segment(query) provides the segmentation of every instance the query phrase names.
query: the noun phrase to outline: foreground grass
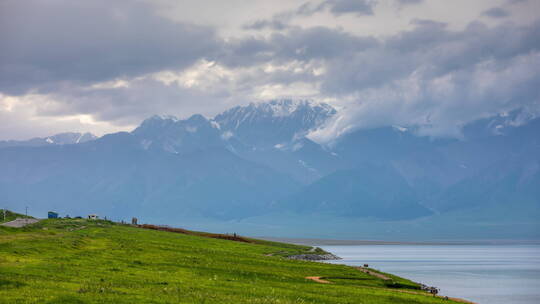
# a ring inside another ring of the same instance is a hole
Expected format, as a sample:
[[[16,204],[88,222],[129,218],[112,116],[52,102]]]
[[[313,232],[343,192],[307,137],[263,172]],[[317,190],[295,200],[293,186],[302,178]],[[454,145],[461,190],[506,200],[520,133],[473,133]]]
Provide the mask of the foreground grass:
[[[398,290],[419,292],[415,283],[395,277],[392,289],[388,283],[347,266],[288,260],[280,256],[308,251],[309,247],[254,240],[248,243],[184,234],[136,228],[103,221],[71,220],[46,220],[24,228],[0,227],[0,303],[452,303],[432,296],[402,293]],[[304,278],[308,276],[321,276],[333,284],[320,284]]]

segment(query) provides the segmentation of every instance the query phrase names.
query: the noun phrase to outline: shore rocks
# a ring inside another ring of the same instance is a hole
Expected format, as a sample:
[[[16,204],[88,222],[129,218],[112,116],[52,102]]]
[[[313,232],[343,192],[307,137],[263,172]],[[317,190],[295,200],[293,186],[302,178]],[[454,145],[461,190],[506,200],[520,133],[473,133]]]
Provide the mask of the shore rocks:
[[[342,258],[330,253],[326,253],[324,254],[303,254],[288,256],[287,258],[295,260],[315,261],[326,260],[338,260]]]
[[[439,289],[435,287],[431,286],[423,285],[425,284],[420,284],[420,286],[421,290],[429,292],[432,294],[437,295],[439,291]]]

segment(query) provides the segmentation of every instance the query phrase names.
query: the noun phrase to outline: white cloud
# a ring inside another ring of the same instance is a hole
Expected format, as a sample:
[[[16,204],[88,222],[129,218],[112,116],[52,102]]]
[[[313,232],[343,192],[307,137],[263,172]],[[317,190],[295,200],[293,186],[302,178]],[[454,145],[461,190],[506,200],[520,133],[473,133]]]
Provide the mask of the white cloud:
[[[348,97],[348,102],[344,102],[345,109],[341,111],[323,128],[313,132],[308,136],[318,142],[331,142],[342,134],[361,128],[371,128],[395,125],[404,126],[416,126],[418,134],[437,137],[442,136],[461,137],[461,127],[468,122],[521,108],[534,116],[540,115],[540,95],[537,90],[540,85],[540,51],[532,54],[518,56],[502,67],[497,61],[490,60],[476,64],[470,74],[460,71],[450,73],[431,79],[422,79],[416,72],[405,78],[377,88],[368,88]]]
[[[54,116],[40,115],[37,105],[48,104],[55,103],[49,96],[43,95],[30,94],[20,97],[0,94],[0,140],[19,139],[27,139],[35,137],[45,137],[54,134],[68,131],[77,132],[91,132],[97,135],[124,130],[125,131],[131,130],[133,126],[126,125],[122,126],[112,124],[106,121],[99,121],[94,119],[91,115],[83,114]]]
[[[5,79],[0,88],[0,129],[4,138],[24,138],[64,131],[90,131],[98,134],[132,128],[145,118],[156,113],[169,113],[184,118],[196,113],[212,116],[231,106],[261,100],[287,97],[316,99],[344,108],[327,127],[311,135],[319,140],[326,140],[357,128],[418,125],[422,134],[459,136],[459,126],[469,120],[518,107],[536,108],[538,93],[531,90],[538,82],[538,28],[537,13],[540,9],[539,1],[498,2],[509,14],[504,18],[485,18],[481,13],[495,6],[492,1],[405,1],[387,0],[371,1],[374,14],[336,13],[330,5],[348,1],[326,1],[327,5],[313,14],[298,14],[298,8],[308,0],[291,1],[283,0],[182,1],[158,0],[127,4],[121,1],[97,1],[84,5],[71,3],[65,8],[70,14],[50,9],[39,15],[26,2],[15,2],[20,15],[8,14],[14,2],[0,4],[0,13],[6,25],[0,29],[1,39],[7,42],[9,52],[1,52],[0,79]],[[248,27],[259,19],[278,26]],[[43,16],[57,16],[55,23],[38,23]],[[24,33],[38,34],[48,39],[36,40]],[[310,1],[315,8],[321,1]],[[17,79],[10,71],[19,72]],[[403,2],[419,2],[407,6]],[[94,26],[97,16],[100,23]]]

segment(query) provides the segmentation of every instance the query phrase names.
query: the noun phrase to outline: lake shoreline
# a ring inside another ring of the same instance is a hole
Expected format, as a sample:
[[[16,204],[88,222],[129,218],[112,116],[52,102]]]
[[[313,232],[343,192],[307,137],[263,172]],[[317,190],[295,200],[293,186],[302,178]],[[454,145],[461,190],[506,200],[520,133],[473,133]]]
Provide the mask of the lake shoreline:
[[[297,245],[316,246],[350,246],[373,245],[424,245],[428,246],[439,245],[513,245],[540,245],[540,240],[503,240],[505,239],[497,240],[455,240],[433,241],[396,241],[374,240],[348,240],[332,239],[298,238],[289,238],[257,236],[254,238],[270,241],[288,243]]]
[[[351,267],[368,274],[384,280],[391,280],[390,278],[383,274],[379,272],[375,272],[366,265],[362,266],[355,266],[344,263],[339,263],[336,261],[344,260],[332,252],[325,250],[326,254],[303,254],[299,255],[289,256],[287,258],[297,260],[317,262],[325,263],[340,264]],[[429,286],[418,282],[414,282],[420,286],[422,291],[430,292],[431,293],[435,292],[433,296],[443,299],[450,300],[461,303],[472,304],[479,304],[462,298],[445,296],[446,295],[438,295],[439,288],[434,286]],[[332,283],[320,277],[305,277],[319,283],[327,284]],[[399,292],[404,292],[414,294],[420,294],[414,291],[408,291],[396,290]],[[314,250],[318,247],[313,247],[312,250]],[[407,280],[409,278],[403,277]]]
[[[305,259],[307,258],[294,258],[300,260],[320,262],[324,263],[325,262],[329,262],[334,261],[332,262],[343,260],[342,258],[337,256],[337,255],[330,251],[326,251],[328,255],[336,259],[329,258],[331,259],[325,258],[316,259],[311,258]],[[450,299],[457,302],[469,304],[479,304],[462,298],[456,297],[451,297],[440,295],[434,295],[437,297],[445,299]],[[419,282],[414,282],[420,285],[422,290],[427,291],[434,289],[438,292],[439,288],[434,286],[429,286]],[[340,264],[355,268],[359,270],[366,269],[368,274],[370,272],[368,268],[357,267],[344,263],[334,263],[336,264]],[[410,278],[404,277],[406,280]],[[330,283],[327,280],[326,283]],[[384,274],[382,277],[385,278]]]
[[[440,289],[439,294],[450,297],[456,297],[477,303],[504,304],[502,303],[525,304],[540,303],[540,293],[537,289],[540,279],[540,246],[527,244],[490,246],[482,245],[442,245],[420,246],[408,244],[388,244],[382,245],[338,245],[320,246],[324,250],[340,256],[343,260],[335,261],[324,261],[328,263],[340,264],[356,267],[368,264],[370,268],[402,277],[418,283],[436,287]]]

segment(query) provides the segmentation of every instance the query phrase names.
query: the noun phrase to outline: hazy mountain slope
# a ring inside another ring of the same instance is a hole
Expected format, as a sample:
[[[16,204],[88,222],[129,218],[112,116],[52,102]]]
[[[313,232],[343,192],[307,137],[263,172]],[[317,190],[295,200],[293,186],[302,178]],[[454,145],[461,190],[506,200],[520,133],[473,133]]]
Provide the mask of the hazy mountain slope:
[[[171,116],[154,116],[146,120],[137,128],[132,133],[139,141],[141,147],[146,150],[163,151],[176,154],[187,154],[198,150],[225,146],[218,128],[209,120],[201,115],[194,115],[184,121]]]
[[[427,202],[441,212],[462,209],[466,210],[475,209],[479,215],[489,217],[493,219],[511,216],[515,218],[527,217],[534,211],[537,215],[540,208],[540,181],[538,177],[538,168],[540,161],[540,119],[535,119],[523,125],[502,127],[501,116],[477,122],[466,129],[468,137],[465,141],[457,142],[446,148],[445,152],[447,156],[462,164],[468,174],[433,197]]]
[[[440,188],[454,183],[464,176],[463,169],[456,160],[448,157],[445,153],[445,148],[459,141],[455,139],[432,139],[428,137],[420,137],[415,135],[415,131],[390,127],[361,130],[345,135],[337,141],[333,150],[351,166],[361,163],[368,163],[392,165],[404,176],[411,185],[423,182],[427,178]]]
[[[340,170],[325,177],[306,187],[296,194],[281,202],[281,208],[294,211],[299,214],[333,215],[337,216],[385,219],[401,219],[414,218],[431,214],[429,210],[419,204],[419,199],[413,190],[399,174],[396,170],[388,166],[376,166],[368,164],[364,164],[349,170]]]
[[[229,149],[241,157],[273,168],[292,177],[300,183],[308,184],[335,170],[337,159],[322,146],[305,137],[310,131],[319,127],[337,111],[327,104],[284,99],[272,101],[267,103],[256,104],[252,103],[247,106],[236,107],[216,116],[215,120],[218,124]]]
[[[279,146],[265,149],[260,149],[247,147],[229,146],[232,151],[241,157],[257,163],[265,165],[290,176],[299,182],[306,185],[336,170],[342,162],[337,157],[320,145],[306,138],[302,138]]]
[[[437,208],[442,212],[461,210],[467,210],[478,213],[479,217],[503,220],[510,217],[514,218],[538,218],[540,214],[540,162],[537,157],[540,153],[540,148],[524,152],[503,160],[481,171],[472,177],[463,180],[450,187],[440,194],[437,203]]]
[[[0,141],[0,148],[9,147],[22,146],[31,147],[53,145],[75,144],[79,143],[83,143],[89,141],[94,140],[98,137],[90,133],[82,133],[68,132],[66,133],[62,133],[47,137],[41,138],[33,138],[29,140],[14,140]]]
[[[223,218],[235,218],[261,213],[269,202],[297,189],[297,185],[293,180],[270,169],[241,159],[225,149],[208,149],[181,156],[173,153],[145,150],[141,147],[137,137],[128,133],[118,133],[85,145],[32,148],[8,148],[0,150],[0,185],[4,202],[15,205],[28,202],[32,207],[43,212],[50,208],[71,214],[92,211],[119,217],[129,214],[156,214],[166,218],[198,215]]]
[[[422,203],[438,212],[467,208],[473,201],[480,206],[484,206],[488,209],[494,199],[503,205],[502,201],[514,201],[517,208],[513,214],[527,215],[531,207],[519,208],[520,204],[534,204],[540,208],[540,195],[532,189],[540,188],[540,182],[534,179],[526,179],[528,187],[517,186],[525,182],[521,176],[532,175],[540,159],[540,119],[533,119],[524,124],[511,124],[519,113],[502,117],[495,117],[478,121],[465,127],[463,139],[432,139],[414,135],[414,130],[406,130],[394,128],[383,128],[356,131],[338,140],[333,149],[350,167],[358,163],[383,164],[394,167],[413,189]],[[387,184],[390,190],[395,185]]]

